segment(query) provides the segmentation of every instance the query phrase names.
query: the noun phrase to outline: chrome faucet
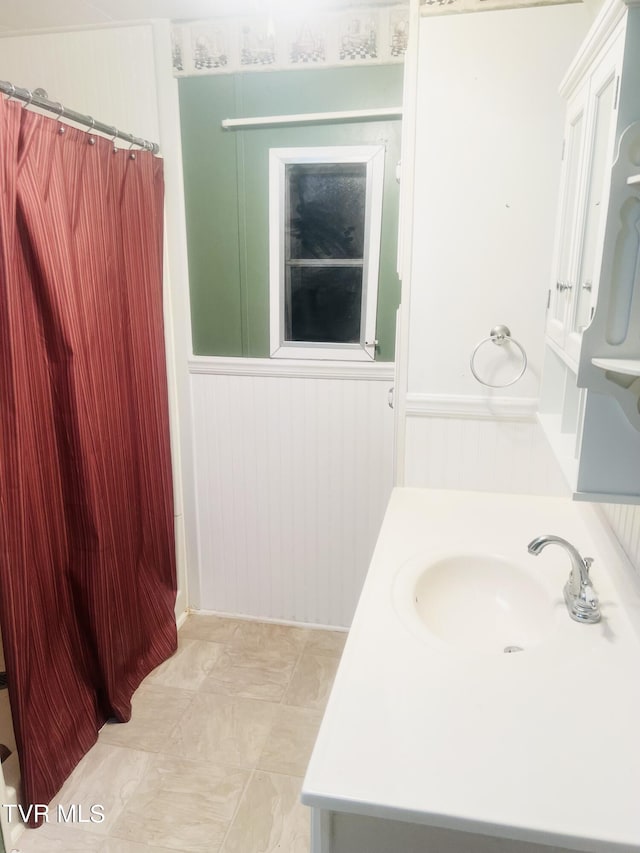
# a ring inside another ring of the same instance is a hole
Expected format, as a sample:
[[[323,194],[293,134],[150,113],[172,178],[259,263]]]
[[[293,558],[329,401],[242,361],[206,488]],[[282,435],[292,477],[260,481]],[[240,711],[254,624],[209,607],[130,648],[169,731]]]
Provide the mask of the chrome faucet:
[[[560,537],[552,535],[545,535],[532,540],[528,546],[528,552],[536,557],[548,544],[557,544],[564,548],[570,556],[572,567],[570,576],[564,588],[564,598],[571,618],[581,623],[597,623],[601,618],[598,599],[591,584],[589,570],[593,562],[592,558],[583,558],[574,546],[566,540]]]

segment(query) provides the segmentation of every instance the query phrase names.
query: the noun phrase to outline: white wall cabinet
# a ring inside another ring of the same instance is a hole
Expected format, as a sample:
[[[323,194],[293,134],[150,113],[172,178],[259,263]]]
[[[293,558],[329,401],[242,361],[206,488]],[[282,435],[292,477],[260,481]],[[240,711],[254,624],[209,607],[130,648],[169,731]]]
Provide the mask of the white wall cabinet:
[[[555,253],[554,276],[549,292],[547,324],[547,335],[563,349],[566,340],[568,316],[572,290],[573,268],[571,252],[573,240],[577,230],[577,218],[580,171],[584,154],[585,130],[585,114],[588,91],[588,81],[584,81],[568,103],[563,144],[563,166],[556,249]]]
[[[624,33],[622,20],[597,54],[586,76],[577,80],[571,73],[560,90],[568,100],[563,155],[564,160],[555,262],[555,272],[550,290],[547,332],[551,340],[556,343],[570,364],[577,367],[582,333],[590,321],[597,292],[596,268],[602,248],[609,187],[609,168],[612,162],[616,128],[617,100],[623,55]]]
[[[640,253],[640,176],[636,186],[632,177],[640,171],[640,105],[636,94],[640,87],[640,6],[611,0],[602,10],[560,86],[567,103],[563,166],[552,279],[549,290],[546,331],[547,336],[539,419],[576,499],[640,504],[640,416],[638,406],[640,379],[633,372],[633,363],[640,358],[640,278],[636,274]]]

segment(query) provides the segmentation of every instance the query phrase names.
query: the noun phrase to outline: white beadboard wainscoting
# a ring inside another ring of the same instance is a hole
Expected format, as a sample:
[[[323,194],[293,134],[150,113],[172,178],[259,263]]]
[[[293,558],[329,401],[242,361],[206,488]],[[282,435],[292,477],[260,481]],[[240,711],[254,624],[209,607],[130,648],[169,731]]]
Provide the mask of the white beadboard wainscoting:
[[[408,486],[450,489],[461,489],[544,495],[568,495],[568,490],[557,464],[535,419],[537,399],[521,398],[429,395],[413,393],[407,395],[406,414],[404,484]]]
[[[197,582],[191,584],[193,607],[209,611],[331,626],[349,626],[378,534],[393,483],[393,413],[388,404],[389,387],[393,384],[393,365],[357,365],[335,368],[323,361],[309,367],[266,360],[196,358],[190,363],[193,419],[193,452],[196,490]]]
[[[569,496],[569,490],[557,463],[535,418],[538,400],[526,398],[476,397],[412,394],[406,396],[406,447],[403,484],[416,487],[477,490],[557,496]],[[635,569],[640,573],[640,507],[636,505],[600,504],[603,522],[610,526]]]
[[[640,573],[640,505],[602,504],[601,508],[606,520],[612,528],[617,538],[637,572]]]

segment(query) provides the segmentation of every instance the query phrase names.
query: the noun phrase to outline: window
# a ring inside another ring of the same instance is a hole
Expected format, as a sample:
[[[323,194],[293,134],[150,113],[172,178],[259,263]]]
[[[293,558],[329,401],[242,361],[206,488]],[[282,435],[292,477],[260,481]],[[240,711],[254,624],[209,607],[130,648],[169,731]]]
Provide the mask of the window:
[[[375,358],[375,335],[385,147],[379,146],[270,149],[270,348],[272,357],[368,360]]]

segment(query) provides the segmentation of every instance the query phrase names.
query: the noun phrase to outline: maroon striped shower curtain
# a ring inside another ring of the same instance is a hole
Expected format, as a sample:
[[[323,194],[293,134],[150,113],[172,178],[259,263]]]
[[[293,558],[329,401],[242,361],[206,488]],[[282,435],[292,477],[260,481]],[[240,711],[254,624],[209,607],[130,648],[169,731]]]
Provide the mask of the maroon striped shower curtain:
[[[129,720],[131,695],[145,675],[176,650],[176,632],[173,611],[176,593],[172,491],[162,309],[162,254],[163,188],[162,162],[147,152],[114,151],[111,142],[25,110],[17,103],[0,99],[0,619],[25,804],[48,803],[82,756],[96,741],[97,731],[108,717]]]

